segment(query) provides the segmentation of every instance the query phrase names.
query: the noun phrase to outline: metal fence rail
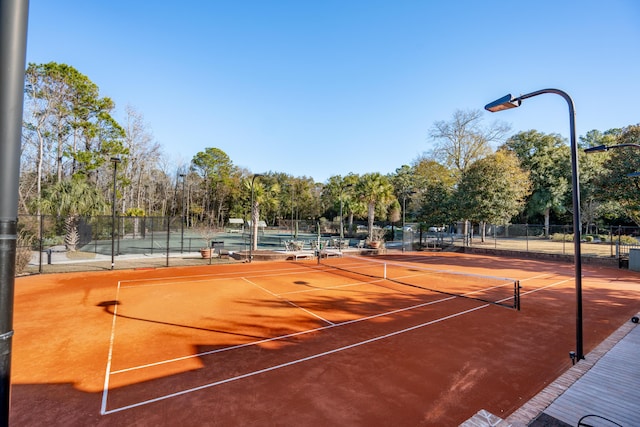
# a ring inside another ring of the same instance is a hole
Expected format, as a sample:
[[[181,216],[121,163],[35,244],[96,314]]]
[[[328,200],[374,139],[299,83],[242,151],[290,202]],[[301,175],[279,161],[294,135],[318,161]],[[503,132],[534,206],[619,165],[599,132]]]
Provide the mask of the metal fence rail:
[[[19,216],[18,262],[25,265],[20,271],[31,272],[79,271],[111,269],[112,258],[116,268],[126,268],[183,265],[197,265],[215,262],[229,262],[230,258],[219,255],[248,252],[251,231],[245,226],[244,231],[187,226],[182,217],[117,217],[115,223],[111,216],[69,218],[44,215],[38,216]],[[464,228],[461,223],[447,227],[422,227],[414,223],[404,231],[401,227],[379,224],[388,230],[386,246],[390,250],[440,249],[450,246],[485,247],[515,251],[573,254],[573,238],[571,225],[534,225],[530,224],[486,225],[483,232],[478,226]],[[640,246],[636,236],[640,236],[640,227],[613,227],[596,229],[592,227],[589,234],[583,234],[581,248],[583,256],[609,257],[621,260],[621,266],[628,257],[629,250]],[[298,223],[282,222],[275,227],[260,228],[258,234],[258,247],[262,250],[285,250],[285,243],[290,240],[316,240],[318,231],[311,221]],[[366,236],[366,227],[361,222],[354,226],[355,234],[345,236],[354,247]],[[216,246],[213,259],[201,256],[200,249]],[[321,224],[322,240],[338,237]]]

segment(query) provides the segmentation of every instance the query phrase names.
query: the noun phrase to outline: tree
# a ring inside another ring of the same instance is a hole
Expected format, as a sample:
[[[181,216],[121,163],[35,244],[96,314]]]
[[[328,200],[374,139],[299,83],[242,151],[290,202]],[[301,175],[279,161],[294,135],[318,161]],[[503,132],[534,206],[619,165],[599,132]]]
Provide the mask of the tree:
[[[458,175],[464,172],[469,165],[478,160],[491,154],[493,150],[491,143],[501,142],[510,129],[508,125],[500,122],[495,122],[486,128],[481,125],[483,111],[477,110],[456,110],[451,121],[436,121],[429,133],[430,137],[436,142],[430,157],[454,171]]]
[[[271,185],[262,182],[263,179],[268,177],[267,175],[258,177],[254,176],[250,179],[245,179],[244,185],[250,196],[253,189],[253,203],[250,207],[250,216],[252,232],[252,237],[251,246],[252,250],[257,250],[257,244],[258,224],[260,216],[260,205],[267,205],[277,200],[277,196],[280,192],[280,185],[276,182],[272,182]]]
[[[407,165],[402,165],[401,167],[396,169],[395,174],[390,177],[394,187],[395,194],[397,199],[402,201],[402,206],[398,205],[401,208],[400,212],[401,217],[406,219],[407,201],[409,205],[409,211],[411,211],[412,197],[417,193],[417,189],[421,187],[418,177],[415,173],[414,168]]]
[[[562,137],[557,134],[544,134],[534,130],[517,133],[507,140],[503,147],[516,155],[524,169],[529,171],[532,184],[532,193],[527,203],[527,214],[531,216],[540,214],[544,216],[545,236],[549,236],[550,215],[552,211],[559,213],[564,212],[567,207],[565,203],[570,192],[571,173],[569,148]]]
[[[485,223],[505,224],[522,209],[530,192],[529,174],[520,168],[520,162],[514,154],[505,150],[501,150],[471,164],[462,176],[456,192],[456,197],[463,217],[469,220],[480,223],[482,241],[484,241],[484,228]]]
[[[359,177],[353,174],[350,174],[344,177],[337,175],[331,176],[323,187],[320,196],[320,202],[324,208],[326,214],[331,218],[337,218],[340,222],[340,209],[342,205],[342,223],[351,234],[353,223],[353,218],[356,213],[361,213],[359,202],[354,193]],[[349,220],[344,220],[345,215]]]
[[[127,106],[125,111],[124,128],[125,134],[124,145],[128,153],[127,160],[123,167],[123,175],[121,179],[123,191],[122,211],[126,212],[129,208],[136,208],[144,210],[143,201],[144,185],[152,181],[151,172],[160,159],[161,151],[159,144],[153,141],[153,136],[144,121],[144,116],[131,106]]]
[[[31,161],[21,163],[27,167],[34,164],[34,173],[30,175],[34,181],[36,208],[44,182],[59,182],[73,174],[84,174],[93,182],[97,183],[97,171],[102,167],[108,167],[110,156],[127,155],[122,143],[124,132],[111,115],[114,105],[113,101],[108,98],[100,98],[97,86],[74,68],[65,64],[50,63],[44,64],[29,64],[25,74],[25,104],[23,142],[23,158]],[[25,198],[30,196],[24,193]]]
[[[611,155],[607,152],[603,153],[586,154],[583,150],[579,150],[579,162],[580,170],[579,174],[580,182],[580,186],[582,221],[586,226],[586,233],[592,233],[591,229],[603,212],[604,209],[610,211],[613,207],[610,203],[605,209],[603,203],[609,202],[602,199],[601,189],[598,184],[598,180],[605,170],[605,165]],[[616,135],[620,133],[621,129],[612,129],[603,133],[597,130],[591,130],[584,136],[580,138],[580,148],[587,148],[602,145],[612,145],[616,143]],[[617,200],[608,200],[612,203],[617,204]]]
[[[71,178],[60,181],[45,189],[43,196],[40,202],[40,208],[45,213],[64,217],[65,231],[65,244],[68,251],[76,251],[79,238],[77,229],[80,216],[87,216],[98,215],[107,213],[109,205],[106,201],[102,193],[95,185],[91,183],[84,176],[76,176]]]
[[[202,207],[204,212],[209,212],[209,223],[214,223],[218,225],[224,224],[223,212],[230,193],[230,179],[235,169],[228,155],[222,149],[209,147],[202,152],[198,152],[193,158],[191,162],[191,167],[202,179],[201,184],[203,191]]]
[[[612,150],[608,153],[610,157],[605,170],[598,181],[600,189],[600,195],[602,200],[617,200],[620,204],[626,213],[636,224],[640,225],[640,180],[636,177],[630,177],[627,175],[640,171],[640,157],[636,148],[631,147]],[[640,144],[640,124],[626,127],[622,131],[616,138],[616,144]]]
[[[396,198],[393,194],[393,188],[388,178],[378,173],[367,173],[360,178],[356,187],[356,193],[361,201],[367,206],[368,232],[370,239],[373,235],[373,228],[376,212],[377,210],[386,213],[388,205]]]
[[[418,183],[417,200],[419,204],[417,208],[419,220],[429,225],[441,225],[448,224],[460,218],[455,211],[452,199],[457,182],[454,172],[445,166],[432,159],[424,157],[417,160],[413,167],[415,178]]]

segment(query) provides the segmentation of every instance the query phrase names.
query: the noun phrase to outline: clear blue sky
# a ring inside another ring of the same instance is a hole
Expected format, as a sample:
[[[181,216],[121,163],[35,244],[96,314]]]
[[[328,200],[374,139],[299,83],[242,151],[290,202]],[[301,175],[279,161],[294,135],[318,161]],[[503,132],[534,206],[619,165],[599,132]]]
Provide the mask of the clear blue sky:
[[[27,62],[41,63],[53,61],[73,66],[99,86],[101,94],[116,101],[116,118],[123,119],[125,105],[131,105],[143,115],[154,136],[172,161],[188,163],[196,152],[215,146],[228,153],[233,163],[256,173],[273,171],[325,181],[331,175],[374,172],[389,173],[433,147],[428,134],[435,121],[450,119],[456,109],[482,109],[485,104],[508,93],[518,95],[550,87],[566,91],[574,98],[578,136],[592,129],[602,130],[640,123],[640,0],[435,1],[367,0],[142,1],[30,0]],[[527,100],[521,108],[496,114],[485,112],[485,125],[499,119],[511,124],[514,132],[531,129],[569,136],[567,103],[557,95],[545,95]]]

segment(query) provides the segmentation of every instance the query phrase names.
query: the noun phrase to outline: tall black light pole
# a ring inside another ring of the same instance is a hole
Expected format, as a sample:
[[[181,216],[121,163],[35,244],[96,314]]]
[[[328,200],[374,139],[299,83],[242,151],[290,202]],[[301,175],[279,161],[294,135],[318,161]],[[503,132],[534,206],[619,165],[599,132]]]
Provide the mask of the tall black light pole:
[[[291,199],[291,235],[292,241],[296,236],[297,238],[297,234],[294,234],[294,223],[295,225],[294,216],[294,207],[295,191],[295,187],[293,183],[292,182],[291,192],[292,190]]]
[[[340,230],[339,234],[340,238],[340,245],[341,247],[341,243],[344,237],[343,215],[343,197],[342,199],[343,193],[343,189],[341,186],[340,193],[340,211],[339,215],[340,219],[339,224]]]
[[[182,179],[182,208],[181,229],[181,253],[183,253],[184,243],[184,234],[185,212],[185,179],[186,175],[184,174],[179,174],[179,175]]]
[[[405,238],[405,220],[406,202],[406,198],[407,194],[405,190],[403,193],[403,197],[402,218],[402,252],[405,252],[405,245],[406,247]]]
[[[549,93],[559,95],[565,99],[568,105],[569,110],[570,132],[571,166],[572,176],[573,210],[574,252],[575,279],[576,301],[576,353],[570,352],[571,357],[579,360],[584,359],[583,344],[582,291],[582,274],[581,245],[580,192],[579,183],[578,160],[578,152],[576,139],[575,120],[575,112],[573,100],[566,92],[556,89],[543,89],[514,98],[509,94],[486,105],[485,109],[491,112],[496,112],[521,106],[522,100],[543,94]]]
[[[113,163],[114,167],[113,174],[113,187],[112,210],[112,233],[111,256],[111,270],[114,270],[115,262],[114,264],[115,246],[116,224],[116,186],[117,170],[117,166],[122,160],[118,157],[113,157],[109,160]]]
[[[1,0],[0,5],[0,69],[0,426],[9,426],[11,357],[13,330],[13,313],[15,278],[15,262],[17,246],[18,197],[24,89],[24,77],[26,58],[26,45],[28,14],[28,0]]]
[[[251,263],[253,258],[252,254],[254,245],[254,239],[256,239],[255,244],[256,242],[256,250],[257,248],[257,235],[255,235],[254,231],[257,227],[257,220],[254,216],[254,182],[256,178],[262,176],[261,174],[256,174],[252,176],[251,185],[251,198],[250,215],[251,219],[250,238],[249,261]]]

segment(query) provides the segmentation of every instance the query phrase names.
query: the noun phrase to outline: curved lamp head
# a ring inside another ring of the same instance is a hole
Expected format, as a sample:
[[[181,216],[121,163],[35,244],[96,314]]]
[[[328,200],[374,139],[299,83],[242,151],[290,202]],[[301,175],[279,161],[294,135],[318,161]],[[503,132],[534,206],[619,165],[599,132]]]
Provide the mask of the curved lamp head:
[[[503,97],[492,102],[488,104],[484,107],[487,111],[496,112],[518,107],[521,105],[521,98],[512,98],[511,93]]]
[[[599,145],[601,146],[596,146],[585,149],[584,150],[585,153],[602,152],[608,151],[609,149],[609,147],[605,145]]]

